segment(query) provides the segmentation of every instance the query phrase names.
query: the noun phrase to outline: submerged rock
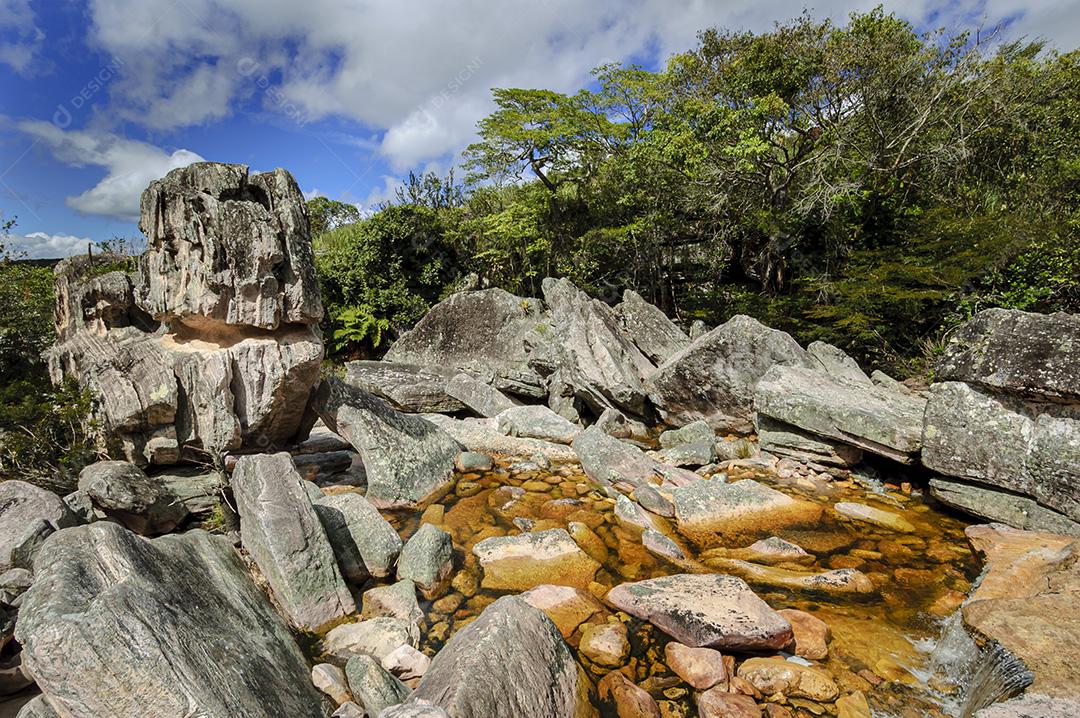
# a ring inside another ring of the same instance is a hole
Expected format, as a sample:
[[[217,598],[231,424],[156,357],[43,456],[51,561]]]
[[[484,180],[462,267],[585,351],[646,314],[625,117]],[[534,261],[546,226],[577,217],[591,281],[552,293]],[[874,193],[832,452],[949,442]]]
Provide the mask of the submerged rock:
[[[198,530],[147,541],[112,523],[100,522],[57,533],[35,563],[36,583],[25,595],[16,630],[26,664],[54,707],[70,718],[127,718],[134,715],[183,716],[194,708],[208,715],[255,715],[288,718],[324,716],[320,698],[309,680],[307,663],[286,627],[250,579],[227,541]]]
[[[662,714],[656,702],[648,692],[633,683],[622,673],[614,670],[598,682],[598,693],[601,701],[611,706],[618,718],[661,718]]]
[[[430,599],[441,590],[449,579],[453,566],[453,547],[452,538],[448,533],[433,525],[424,523],[406,543],[398,560],[397,575],[398,580],[409,579],[414,583],[424,596]]]
[[[834,505],[834,509],[840,514],[848,518],[868,523],[900,533],[911,533],[915,531],[915,527],[905,518],[901,515],[865,504],[854,502],[840,502]]]
[[[149,478],[143,470],[131,463],[122,461],[100,461],[84,467],[79,476],[79,490],[86,492],[95,506],[111,518],[139,534],[150,535],[171,532],[188,514],[188,510],[176,495],[172,493],[164,482]]]
[[[739,651],[779,650],[793,638],[791,624],[758,597],[742,579],[720,574],[678,574],[617,586],[607,593],[606,600],[621,610],[647,621],[685,645]]]
[[[836,699],[839,694],[839,689],[828,673],[821,669],[803,665],[780,658],[755,657],[744,661],[738,668],[737,675],[750,683],[765,695],[780,693],[790,698],[802,698],[822,702],[830,702]]]
[[[473,546],[473,554],[478,558],[484,573],[481,586],[485,589],[522,591],[544,584],[556,584],[586,589],[601,566],[580,548],[565,529],[550,530],[484,539]]]
[[[534,607],[543,611],[555,624],[564,638],[568,638],[581,624],[605,610],[603,606],[590,594],[584,590],[562,585],[544,584],[535,587],[521,594],[520,598]]]
[[[819,521],[824,509],[816,503],[794,498],[748,478],[728,484],[716,479],[699,481],[674,491],[673,495],[679,532],[700,546],[708,547],[724,541],[758,535],[784,527],[811,525]]]
[[[374,396],[333,379],[326,379],[316,395],[315,408],[327,426],[350,442],[361,455],[367,475],[368,487],[366,497],[376,508],[414,507],[435,498],[449,490],[452,484],[454,460],[464,448],[445,432],[422,418],[396,411]]]
[[[31,568],[35,557],[45,539],[55,531],[75,525],[79,522],[67,505],[55,494],[28,483],[16,480],[0,481],[0,573],[16,567],[26,569]]]
[[[727,671],[722,654],[714,649],[688,646],[672,640],[665,647],[665,662],[671,670],[694,689],[703,691],[719,684],[726,687],[728,678]]]

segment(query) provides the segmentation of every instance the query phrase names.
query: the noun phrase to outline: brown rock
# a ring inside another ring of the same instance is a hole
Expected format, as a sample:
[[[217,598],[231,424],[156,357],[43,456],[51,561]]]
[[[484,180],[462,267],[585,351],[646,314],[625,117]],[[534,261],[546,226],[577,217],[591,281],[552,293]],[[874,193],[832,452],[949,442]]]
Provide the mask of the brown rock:
[[[621,623],[609,623],[597,625],[587,625],[583,630],[579,646],[580,653],[593,662],[599,665],[609,667],[617,667],[623,665],[630,652],[630,646],[627,636],[627,628]]]
[[[718,651],[708,648],[689,647],[672,640],[665,648],[665,661],[669,668],[687,683],[697,690],[707,690],[717,685],[726,688],[728,676],[722,655]]]
[[[806,612],[795,609],[784,609],[779,611],[792,625],[796,647],[795,651],[796,655],[812,660],[822,660],[828,656],[828,648],[827,644],[831,637],[829,626],[825,622]]]
[[[738,675],[752,684],[765,695],[780,693],[792,698],[805,698],[816,701],[832,701],[838,696],[839,690],[832,678],[823,670],[798,664],[781,658],[750,658],[738,667]]]
[[[598,689],[600,700],[613,706],[618,718],[661,718],[661,712],[654,699],[645,691],[633,683],[618,671],[613,671],[605,676],[598,684]]]
[[[872,713],[865,695],[860,691],[843,696],[836,701],[837,714],[838,718],[872,718]]]
[[[523,600],[544,612],[555,624],[564,638],[568,638],[583,623],[595,615],[604,612],[604,606],[587,592],[577,588],[566,586],[546,584],[535,587],[520,595]]]
[[[754,699],[748,696],[726,692],[717,687],[701,693],[697,697],[696,702],[700,718],[761,718],[762,713]]]

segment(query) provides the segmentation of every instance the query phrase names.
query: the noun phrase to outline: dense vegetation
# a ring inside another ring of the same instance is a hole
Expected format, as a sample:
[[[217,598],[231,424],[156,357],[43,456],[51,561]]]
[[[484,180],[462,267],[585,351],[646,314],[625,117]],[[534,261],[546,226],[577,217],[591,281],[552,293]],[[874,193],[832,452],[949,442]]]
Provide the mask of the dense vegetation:
[[[919,34],[907,23],[877,9],[839,26],[802,16],[763,34],[706,30],[695,49],[672,57],[662,72],[614,65],[597,68],[593,85],[571,96],[543,89],[495,89],[496,112],[479,122],[479,141],[465,153],[466,181],[411,176],[396,201],[361,221],[329,228],[316,243],[334,347],[344,353],[370,353],[472,273],[483,283],[534,296],[544,275],[566,275],[591,292],[614,301],[625,287],[635,289],[684,322],[699,318],[713,325],[740,311],[792,332],[802,341],[825,338],[873,365],[902,373],[919,372],[949,329],[982,307],[1004,306],[1036,311],[1080,311],[1080,131],[1080,53],[1060,54],[1037,43],[1003,44],[993,36]],[[323,216],[335,203],[320,197]]]

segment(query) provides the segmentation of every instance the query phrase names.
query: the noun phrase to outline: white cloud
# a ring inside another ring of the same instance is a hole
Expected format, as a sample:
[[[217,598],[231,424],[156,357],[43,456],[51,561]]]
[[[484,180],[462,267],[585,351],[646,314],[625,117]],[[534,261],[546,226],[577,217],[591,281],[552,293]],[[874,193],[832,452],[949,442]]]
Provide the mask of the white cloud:
[[[696,31],[714,25],[762,31],[800,11],[787,0],[503,0],[496,6],[482,0],[415,3],[342,3],[337,0],[231,0],[227,3],[211,0],[91,0],[92,39],[107,52],[123,61],[123,75],[112,87],[115,116],[161,130],[224,117],[243,101],[254,99],[302,127],[306,121],[332,115],[353,119],[382,134],[377,146],[395,171],[455,152],[472,139],[476,121],[491,109],[491,87],[545,87],[569,92],[587,81],[590,68],[608,61],[665,59],[673,51],[692,48]],[[913,21],[978,23],[984,15],[990,25],[1006,17],[1014,20],[1009,34],[1046,36],[1064,49],[1074,49],[1080,36],[1080,0],[958,0],[896,0],[885,7]],[[818,0],[813,14],[841,21],[852,11],[872,9],[880,0]]]
[[[22,255],[30,259],[38,259],[61,258],[84,252],[92,242],[91,238],[62,234],[50,234],[38,231],[25,234],[12,234],[2,240],[6,243],[6,250],[15,255]]]
[[[66,164],[79,167],[94,166],[106,168],[106,175],[95,186],[80,194],[66,198],[66,205],[83,213],[114,217],[137,222],[141,194],[150,182],[163,176],[173,170],[204,159],[197,154],[185,149],[179,149],[171,153],[148,143],[124,138],[111,134],[87,130],[77,131],[65,131],[48,122],[38,121],[23,121],[16,124],[18,129],[40,142],[49,149],[56,159]]]
[[[45,35],[41,29],[36,26],[34,13],[28,0],[0,0],[0,33],[4,38],[0,45],[0,63],[8,65],[20,74],[28,76],[35,74],[35,63],[44,44]]]

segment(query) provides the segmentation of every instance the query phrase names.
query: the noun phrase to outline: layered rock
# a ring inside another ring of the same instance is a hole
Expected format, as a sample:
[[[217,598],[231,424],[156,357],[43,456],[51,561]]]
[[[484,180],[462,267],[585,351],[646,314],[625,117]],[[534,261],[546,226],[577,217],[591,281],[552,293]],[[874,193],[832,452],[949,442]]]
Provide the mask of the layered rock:
[[[135,715],[248,715],[321,718],[325,713],[309,679],[307,663],[288,630],[251,581],[227,540],[197,531],[147,541],[114,524],[101,522],[56,533],[35,563],[36,583],[25,595],[16,630],[26,664],[58,713],[73,718],[124,718]]]
[[[690,338],[656,306],[644,300],[638,293],[628,289],[623,292],[623,301],[614,308],[615,314],[619,318],[623,332],[651,362],[658,365],[690,344]]]
[[[397,410],[412,413],[439,412],[455,412],[465,409],[464,404],[447,393],[447,383],[459,372],[452,368],[436,366],[424,366],[388,361],[351,361],[346,363],[345,382],[383,399]]]
[[[578,435],[573,441],[572,446],[586,473],[591,479],[605,486],[615,486],[628,493],[638,486],[655,483],[666,483],[673,486],[682,486],[699,481],[700,477],[692,472],[660,462],[648,456],[635,446],[605,433],[601,428],[593,426]]]
[[[247,446],[282,446],[297,436],[311,387],[317,379],[324,348],[317,327],[322,311],[310,248],[310,233],[303,197],[289,173],[281,170],[250,177],[245,166],[199,163],[171,172],[144,191],[140,225],[149,242],[134,274],[113,256],[65,260],[56,267],[58,344],[48,354],[53,381],[72,375],[98,399],[98,411],[108,437],[120,445],[127,459],[140,464],[170,464],[187,459],[200,459]]]
[[[650,375],[647,382],[649,396],[665,422],[670,425],[681,426],[697,420],[705,420],[716,430],[749,433],[753,428],[754,388],[767,371],[777,364],[801,367],[814,367],[816,362],[786,333],[768,328],[750,317],[738,315],[719,327],[693,340],[689,346],[669,358]]]
[[[174,529],[188,514],[188,510],[165,482],[152,480],[138,467],[128,462],[116,461],[100,461],[86,466],[79,474],[79,490],[87,494],[95,507],[136,533],[147,535],[166,533]]]
[[[58,530],[76,525],[79,521],[66,504],[53,493],[28,483],[16,480],[0,481],[0,573],[16,568],[29,569],[33,564],[34,559],[44,541],[52,534]]]

